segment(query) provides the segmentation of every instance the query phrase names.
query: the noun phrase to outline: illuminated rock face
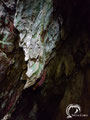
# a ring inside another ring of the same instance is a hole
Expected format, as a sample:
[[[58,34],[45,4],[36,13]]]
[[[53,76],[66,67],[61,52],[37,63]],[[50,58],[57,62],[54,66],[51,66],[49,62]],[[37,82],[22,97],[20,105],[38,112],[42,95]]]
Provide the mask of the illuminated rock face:
[[[59,28],[57,20],[54,20],[53,16],[53,12],[52,1],[47,1],[37,0],[27,1],[29,0],[24,1],[10,0],[4,0],[0,1],[0,120],[8,119],[14,110],[15,106],[16,103],[23,89],[28,87],[34,84],[36,80],[40,77],[43,69],[48,60],[49,60],[55,55],[53,51],[52,51],[55,46],[56,41],[58,41],[59,37]],[[38,83],[41,85],[44,79],[40,79],[42,80]],[[24,49],[25,57],[25,62],[24,59],[23,51]],[[23,80],[27,80],[26,84],[26,86],[24,81],[20,81]],[[23,50],[19,48],[22,46]],[[20,39],[18,38],[19,36],[17,35],[20,35]],[[45,74],[44,75],[42,78],[44,78]],[[17,9],[16,11],[16,7],[17,5]],[[27,68],[26,66],[27,63]],[[23,74],[25,73],[26,75]]]
[[[52,51],[55,46],[56,41],[58,41],[59,37],[59,25],[57,20],[53,18],[53,11],[52,0],[21,0],[23,1],[18,1],[18,3],[15,17],[14,22],[15,27],[17,28],[20,33],[20,39],[19,46],[23,48],[25,55],[25,61],[27,61],[27,71],[26,73],[27,79],[26,79],[27,81],[24,87],[25,88],[26,88],[34,84],[36,80],[40,77],[41,73],[44,68],[46,62],[50,57],[53,53]]]

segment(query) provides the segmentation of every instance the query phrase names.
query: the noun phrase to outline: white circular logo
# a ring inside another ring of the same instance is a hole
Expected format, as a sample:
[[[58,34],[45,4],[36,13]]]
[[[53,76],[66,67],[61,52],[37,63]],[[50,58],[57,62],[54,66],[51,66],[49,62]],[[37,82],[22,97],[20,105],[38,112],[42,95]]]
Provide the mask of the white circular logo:
[[[74,117],[88,117],[88,115],[86,114],[81,114],[81,109],[80,105],[76,104],[69,104],[66,109],[67,119]]]
[[[67,118],[71,118],[76,115],[79,115],[81,113],[81,109],[80,105],[76,104],[69,104],[66,109]]]

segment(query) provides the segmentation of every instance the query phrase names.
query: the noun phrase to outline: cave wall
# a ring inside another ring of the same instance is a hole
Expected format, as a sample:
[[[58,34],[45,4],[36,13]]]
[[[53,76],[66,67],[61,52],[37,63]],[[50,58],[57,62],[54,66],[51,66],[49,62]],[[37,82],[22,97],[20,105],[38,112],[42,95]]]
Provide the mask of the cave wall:
[[[30,88],[24,91],[17,103],[16,109],[11,118],[11,120],[17,120],[15,119],[22,120],[30,120],[28,119],[35,120],[47,120],[65,120],[67,116],[66,115],[66,107],[70,104],[79,104],[82,108],[82,113],[85,113],[89,115],[85,119],[85,120],[89,120],[90,116],[90,82],[90,47],[89,49],[90,41],[90,37],[89,33],[90,27],[90,18],[89,14],[90,8],[89,9],[90,4],[89,0],[85,1],[80,0],[78,1],[74,1],[70,0],[68,3],[68,0],[55,0],[57,1],[53,1],[53,5],[54,9],[53,13],[55,18],[58,19],[59,24],[62,29],[60,31],[61,37],[60,41],[56,45],[55,51],[56,53],[55,57],[52,58],[46,66],[46,76],[44,84],[40,87],[37,87],[33,86]],[[24,61],[24,57],[23,52],[18,46],[18,39],[15,39],[16,43],[15,42],[15,47],[12,56],[12,51],[5,57],[1,47],[0,56],[0,60],[2,64],[0,64],[1,69],[0,70],[0,81],[1,79],[0,86],[0,102],[1,108],[0,117],[4,116],[7,112],[7,111],[11,113],[13,110],[13,103],[16,103],[17,97],[18,99],[18,94],[20,95],[24,85],[25,85],[24,81],[20,81],[21,76],[23,71],[26,71],[26,65]],[[14,62],[8,63],[10,62],[10,58],[14,58],[16,62],[12,63]],[[8,91],[5,96],[5,91]],[[2,74],[2,71],[6,73]],[[8,66],[5,64],[9,63]],[[75,118],[78,119],[83,119],[81,118]],[[6,102],[7,98],[9,98],[8,101],[7,100]],[[12,91],[14,91],[13,95]],[[7,110],[6,112],[4,111]]]

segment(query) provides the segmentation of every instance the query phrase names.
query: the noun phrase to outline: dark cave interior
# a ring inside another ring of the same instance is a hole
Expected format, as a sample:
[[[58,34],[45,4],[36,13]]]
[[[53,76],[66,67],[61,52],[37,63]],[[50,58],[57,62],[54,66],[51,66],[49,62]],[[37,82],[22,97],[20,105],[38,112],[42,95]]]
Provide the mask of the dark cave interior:
[[[53,9],[54,7],[53,15],[58,21],[60,25],[61,28],[60,33],[61,34],[59,43],[56,48],[56,55],[53,60],[52,59],[48,65],[46,79],[43,85],[35,90],[33,90],[34,86],[34,84],[32,87],[28,88],[22,92],[22,93],[16,104],[15,110],[12,114],[11,118],[8,120],[66,120],[66,108],[68,104],[76,103],[81,105],[83,114],[84,113],[88,113],[88,117],[82,118],[78,117],[74,118],[71,119],[74,120],[89,120],[90,118],[90,47],[89,49],[90,43],[90,0],[60,0],[53,0]],[[58,66],[60,65],[62,66],[59,70]],[[61,65],[61,61],[63,61],[62,63]]]
[[[71,44],[71,47],[73,47],[75,42],[78,42],[78,39],[82,39],[80,41],[80,45],[77,51],[73,56],[75,60],[78,67],[78,69],[83,69],[85,70],[89,68],[90,70],[88,63],[85,68],[79,68],[80,67],[80,61],[86,53],[89,48],[90,42],[89,38],[90,38],[89,34],[90,28],[90,14],[89,16],[90,10],[90,1],[88,0],[84,1],[80,0],[72,1],[74,0],[55,0],[54,2],[53,0],[54,12],[54,16],[58,18],[61,16],[62,16],[63,20],[62,28],[63,28],[66,35],[66,37],[65,38],[61,38],[59,51],[58,53],[59,55],[60,49],[63,51],[67,45],[67,49],[69,44]],[[46,85],[43,85],[43,87],[39,88],[35,91],[32,91],[32,88],[30,88],[24,91],[20,99],[20,103],[18,104],[17,105],[15,113],[13,113],[11,120],[13,120],[17,118],[17,120],[65,120],[65,118],[63,119],[63,117],[58,118],[55,116],[59,116],[56,114],[59,112],[58,107],[60,103],[63,99],[64,93],[65,95],[65,90],[67,90],[67,86],[68,86],[67,80],[65,81],[62,81],[62,82],[59,87],[61,88],[57,89],[62,93],[57,94],[53,94],[53,92],[48,91],[50,96],[47,95],[45,98],[41,93],[41,92],[43,88]],[[37,104],[39,109],[37,113],[34,112],[36,111],[33,111],[32,115],[28,117],[28,116],[34,108],[32,106],[36,104]],[[62,78],[65,80],[65,79],[70,79],[70,75],[68,78],[64,75],[66,74],[62,74]],[[84,94],[87,92],[89,92],[84,88],[82,97],[83,96],[84,98]],[[88,40],[85,40],[85,36],[83,39],[84,34],[85,35],[85,33],[88,38]],[[83,103],[85,104],[89,104],[88,101],[87,103]],[[14,117],[16,116],[21,116],[19,117]],[[86,50],[82,50],[82,48],[84,49]],[[75,120],[77,119],[79,118],[75,118]],[[89,97],[88,94],[87,96]],[[71,52],[73,52],[72,50]],[[86,87],[85,85],[84,87]],[[34,117],[33,115],[34,113]],[[78,119],[80,120],[80,118]],[[84,119],[86,120],[86,118]],[[60,87],[61,86],[63,87]]]

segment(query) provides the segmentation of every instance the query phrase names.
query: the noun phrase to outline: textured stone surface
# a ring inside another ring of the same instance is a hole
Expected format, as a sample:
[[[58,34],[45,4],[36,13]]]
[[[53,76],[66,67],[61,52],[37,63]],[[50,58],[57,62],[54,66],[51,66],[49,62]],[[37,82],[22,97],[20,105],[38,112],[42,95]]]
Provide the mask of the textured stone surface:
[[[39,81],[39,85],[40,87],[45,79],[46,72],[44,75],[43,73],[44,66],[50,61],[48,60],[52,59],[55,54],[52,54],[52,52],[55,47],[56,41],[58,41],[59,37],[59,25],[57,19],[54,19],[53,14],[53,8],[52,1],[42,0],[35,1],[31,0],[24,1],[10,0],[3,0],[1,1],[0,2],[0,120],[1,118],[4,120],[8,119],[13,111],[17,100],[21,93],[23,89],[28,87],[34,84],[37,79],[43,74],[42,78],[40,82]],[[24,57],[22,49],[19,48],[19,46],[24,48],[23,49],[25,54],[25,58],[26,64],[24,61]],[[26,85],[25,82],[20,80],[27,80]],[[20,40],[19,38],[20,35]]]
[[[89,16],[90,10],[90,2],[89,0],[85,1],[79,0],[80,1],[76,1],[70,0],[68,3],[68,0],[54,0],[54,7],[56,6],[56,9],[54,8],[54,12],[56,12],[56,16],[60,17],[61,14],[63,18],[63,25],[61,31],[61,40],[59,44],[57,44],[56,51],[56,55],[48,64],[46,68],[47,73],[46,75],[46,79],[43,84],[42,87],[38,87],[34,92],[31,88],[26,90],[21,97],[20,102],[17,106],[15,113],[12,116],[11,120],[17,120],[15,119],[22,120],[30,120],[28,119],[35,120],[66,120],[67,115],[66,114],[66,109],[67,105],[72,104],[78,104],[81,106],[82,114],[88,114],[88,117],[82,117],[84,118],[78,117],[73,117],[72,120],[89,120],[90,118],[90,94],[89,96],[90,84],[89,85],[90,77],[89,75],[90,71],[90,56],[89,58],[90,50],[90,37],[89,33],[90,29],[90,14]],[[25,99],[22,98],[27,98]]]
[[[90,70],[90,37],[89,33],[90,29],[90,19],[89,15],[90,11],[90,1],[81,1],[83,0],[76,1],[70,0],[68,3],[68,0],[55,0],[53,6],[54,4],[54,13],[56,13],[54,17],[59,19],[59,23],[62,24],[62,20],[63,22],[62,29],[60,29],[61,35],[61,40],[56,44],[56,48],[53,50],[56,54],[55,56],[51,56],[49,60],[46,63],[44,72],[42,74],[41,79],[42,80],[38,79],[36,84],[29,88],[23,91],[23,93],[17,103],[16,110],[12,115],[11,120],[65,120],[67,116],[66,115],[66,108],[68,104],[79,104],[82,109],[82,113],[88,114],[88,118],[74,118],[76,119],[83,120],[81,119],[90,120],[90,97],[89,93],[90,89],[90,74],[89,76]],[[25,76],[27,70],[27,66],[24,60],[24,56],[22,50],[18,45],[24,45],[20,42],[19,42],[17,38],[11,41],[14,46],[14,48],[8,51],[9,45],[5,44],[9,41],[2,42],[3,39],[2,32],[0,34],[0,63],[1,61],[0,68],[0,119],[7,119],[11,114],[15,108],[15,104],[17,100],[20,95],[25,84],[25,81],[20,80],[27,80],[27,76]],[[5,27],[4,30],[9,31],[9,35],[13,32],[16,33],[16,29],[12,25],[13,18],[9,24],[9,27]],[[20,20],[20,24],[27,32],[24,34],[28,35],[29,33],[24,24]],[[44,37],[47,32],[48,31],[44,31],[46,32],[40,36]],[[17,26],[18,30],[20,28],[20,33],[22,33],[20,26]],[[1,3],[0,10],[3,10],[3,7]],[[40,30],[42,29],[36,29],[36,34]],[[22,5],[23,0],[17,5]],[[35,18],[39,12],[38,10],[37,13],[32,13],[36,15]],[[5,25],[4,21],[2,24],[6,26],[7,21]],[[26,36],[23,40],[27,41]],[[15,20],[18,16],[18,13],[15,17]],[[32,1],[32,5],[36,2]],[[26,0],[25,5],[27,2],[31,2]],[[9,8],[9,13],[11,13],[11,11]],[[37,59],[37,55],[33,53],[36,57]],[[22,13],[25,13],[24,9]],[[2,31],[2,27],[0,27],[1,31]],[[37,37],[34,39],[37,41]],[[36,60],[35,58],[31,61]],[[48,0],[44,2],[49,2]],[[32,27],[28,29],[31,30]],[[40,9],[43,10],[43,7]],[[31,9],[29,9],[29,7],[27,11]],[[2,15],[1,11],[0,15]],[[12,18],[12,14],[11,16],[10,18]],[[13,35],[14,37],[17,35]],[[20,11],[19,12],[21,15]],[[27,21],[22,21],[25,22]]]
[[[23,0],[18,2],[17,9],[14,21],[14,24],[19,31],[20,33],[20,42],[19,44],[21,48],[22,46],[25,54],[25,61],[27,61],[27,71],[26,73],[27,77],[27,81],[24,88],[26,88],[34,84],[36,80],[40,77],[41,73],[44,68],[46,62],[51,55],[52,53],[53,48],[55,48],[55,44],[57,40],[58,42],[59,36],[59,25],[57,19],[56,20],[53,16],[53,7],[52,0],[44,0],[46,1],[40,0],[27,0],[25,1]]]
[[[15,12],[16,7],[15,6],[15,1],[13,0],[7,0],[3,1],[5,0],[1,1],[0,2],[0,120],[6,120],[10,117],[12,112],[13,112],[15,105],[15,104],[23,89],[24,83],[20,81],[21,75],[23,70],[24,58],[23,52],[24,51],[20,50],[19,45],[18,33],[13,24],[13,23]]]

